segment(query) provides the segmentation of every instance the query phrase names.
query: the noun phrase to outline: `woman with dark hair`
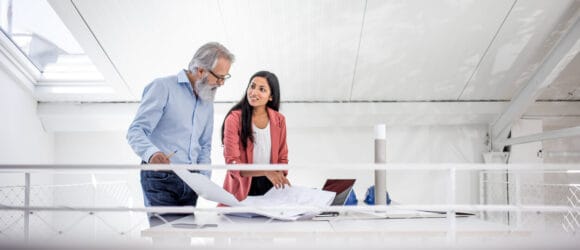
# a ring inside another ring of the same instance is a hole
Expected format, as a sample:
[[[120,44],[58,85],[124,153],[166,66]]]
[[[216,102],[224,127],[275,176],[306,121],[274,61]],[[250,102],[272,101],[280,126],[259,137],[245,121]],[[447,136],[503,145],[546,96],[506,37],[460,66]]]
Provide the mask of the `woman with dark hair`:
[[[288,164],[288,150],[286,140],[286,128],[285,117],[278,112],[280,104],[280,92],[278,79],[275,74],[267,71],[259,71],[252,76],[244,95],[238,103],[233,106],[226,116],[222,128],[221,136],[224,147],[224,155],[226,164]],[[286,176],[288,171],[274,170],[228,170],[224,182],[224,189],[231,193],[239,200],[243,200],[249,195],[264,195],[271,187],[280,188],[290,184]]]

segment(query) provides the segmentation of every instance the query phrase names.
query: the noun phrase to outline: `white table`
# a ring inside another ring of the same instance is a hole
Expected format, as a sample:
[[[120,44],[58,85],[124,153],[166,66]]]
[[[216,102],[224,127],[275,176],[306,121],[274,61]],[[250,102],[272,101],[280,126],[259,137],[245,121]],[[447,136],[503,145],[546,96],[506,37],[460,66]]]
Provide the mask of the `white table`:
[[[142,236],[155,238],[172,237],[224,237],[228,238],[235,237],[246,237],[254,235],[263,237],[298,236],[302,236],[314,233],[333,232],[333,229],[328,221],[318,221],[312,220],[291,222],[274,220],[263,217],[256,217],[252,218],[233,216],[221,215],[216,212],[196,212],[195,216],[189,216],[173,221],[168,224],[159,225],[142,231]],[[173,226],[177,224],[181,227]],[[192,228],[187,228],[189,224]]]
[[[486,242],[486,237],[527,237],[530,232],[516,231],[511,230],[508,226],[481,220],[474,216],[462,218],[456,218],[454,226],[450,226],[450,221],[445,218],[384,219],[356,219],[352,216],[345,216],[331,217],[327,220],[283,221],[272,220],[264,217],[254,218],[249,218],[221,215],[216,212],[197,212],[195,216],[188,216],[166,224],[150,228],[142,231],[142,236],[154,238],[154,244],[169,245],[191,245],[191,239],[205,239],[202,244],[224,247],[234,247],[239,248],[245,246],[249,248],[259,245],[284,246],[291,248],[310,246],[334,248],[360,248],[361,244],[372,246],[384,246],[385,244],[401,246],[420,246],[424,243],[435,245],[448,246],[451,233],[453,243],[466,241]]]

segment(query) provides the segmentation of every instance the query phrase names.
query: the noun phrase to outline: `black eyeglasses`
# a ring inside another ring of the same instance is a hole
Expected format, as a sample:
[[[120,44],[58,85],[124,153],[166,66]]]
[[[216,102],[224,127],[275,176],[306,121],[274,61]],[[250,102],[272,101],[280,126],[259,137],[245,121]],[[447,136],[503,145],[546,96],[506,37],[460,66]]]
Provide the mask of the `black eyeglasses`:
[[[230,78],[231,76],[232,75],[228,74],[222,76],[215,74],[212,70],[208,70],[211,74],[219,80],[224,81]]]

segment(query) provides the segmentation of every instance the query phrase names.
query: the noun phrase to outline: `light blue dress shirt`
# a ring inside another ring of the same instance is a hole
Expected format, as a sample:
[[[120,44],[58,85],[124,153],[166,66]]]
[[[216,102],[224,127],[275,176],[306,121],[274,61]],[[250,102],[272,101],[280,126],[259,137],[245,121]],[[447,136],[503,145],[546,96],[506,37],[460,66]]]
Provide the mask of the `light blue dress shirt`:
[[[154,153],[161,151],[167,155],[177,150],[176,154],[169,159],[173,164],[211,164],[210,156],[213,128],[214,110],[213,101],[205,101],[196,97],[185,71],[183,69],[176,75],[156,79],[145,87],[140,105],[134,120],[128,129],[127,140],[134,151],[140,156],[143,161],[147,162]],[[211,170],[203,170],[202,174],[211,177]]]

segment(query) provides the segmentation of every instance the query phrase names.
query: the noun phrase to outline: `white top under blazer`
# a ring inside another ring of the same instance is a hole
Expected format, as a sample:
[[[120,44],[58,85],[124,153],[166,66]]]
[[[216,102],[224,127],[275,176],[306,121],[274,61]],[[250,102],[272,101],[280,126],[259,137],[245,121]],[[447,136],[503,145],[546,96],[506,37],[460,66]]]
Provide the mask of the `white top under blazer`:
[[[252,127],[254,139],[253,158],[253,163],[260,164],[270,164],[271,150],[271,139],[269,121],[265,128],[261,129],[252,123]]]

